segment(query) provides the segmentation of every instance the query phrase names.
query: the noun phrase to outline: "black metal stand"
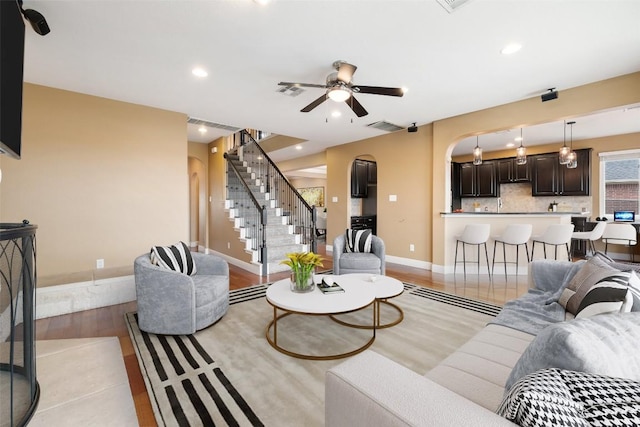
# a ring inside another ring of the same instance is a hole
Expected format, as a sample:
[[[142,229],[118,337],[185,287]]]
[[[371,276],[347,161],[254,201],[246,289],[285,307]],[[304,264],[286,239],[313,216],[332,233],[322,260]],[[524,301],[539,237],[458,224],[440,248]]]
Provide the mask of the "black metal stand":
[[[36,375],[35,334],[35,308],[36,266],[35,231],[38,227],[25,220],[22,224],[0,223],[0,389],[2,396],[0,400],[0,418],[3,426],[23,426],[27,424],[35,412],[40,396],[40,390]]]

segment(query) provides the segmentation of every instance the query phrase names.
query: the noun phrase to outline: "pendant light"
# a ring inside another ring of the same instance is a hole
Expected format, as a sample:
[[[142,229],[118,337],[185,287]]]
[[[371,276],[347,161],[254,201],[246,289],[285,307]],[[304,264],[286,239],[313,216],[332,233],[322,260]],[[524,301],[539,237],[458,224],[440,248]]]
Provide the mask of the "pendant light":
[[[567,168],[574,169],[572,168],[577,168],[577,155],[575,151],[573,151],[572,144],[572,132],[573,124],[575,124],[575,121],[571,121],[566,123],[570,125],[570,151],[568,155],[567,156],[568,159]]]
[[[565,120],[564,125],[564,134],[563,145],[559,151],[559,163],[563,165],[569,164],[569,160],[568,156],[571,151],[571,149],[567,146],[566,145],[566,127],[567,123]]]
[[[482,164],[482,150],[479,146],[479,136],[477,136],[477,141],[476,146],[473,151],[473,163],[474,165],[478,165]]]
[[[521,165],[527,164],[526,147],[524,147],[522,143],[523,139],[522,134],[522,127],[520,130],[521,135],[520,136],[520,145],[516,150],[516,164]]]

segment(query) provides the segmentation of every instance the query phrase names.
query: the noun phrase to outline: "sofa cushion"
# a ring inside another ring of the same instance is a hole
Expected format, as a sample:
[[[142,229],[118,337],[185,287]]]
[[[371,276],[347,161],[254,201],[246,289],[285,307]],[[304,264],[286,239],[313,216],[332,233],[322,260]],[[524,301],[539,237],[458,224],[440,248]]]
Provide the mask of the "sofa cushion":
[[[558,301],[567,311],[577,317],[581,317],[609,312],[630,311],[633,303],[632,296],[627,287],[631,273],[620,271],[610,266],[598,257],[593,257],[582,266],[563,291]]]
[[[371,252],[372,240],[372,234],[371,230],[367,229],[363,230],[357,230],[347,229],[345,233],[345,239],[346,243],[345,247],[345,251],[349,253],[357,253],[355,252],[367,253]]]
[[[640,419],[640,405],[637,400],[640,395],[640,383],[632,380],[557,369],[545,369],[528,375],[519,380],[506,395],[497,412],[501,415],[521,426],[590,426],[594,425],[609,426],[625,426],[636,425]]]
[[[184,242],[178,242],[177,244],[170,246],[155,246],[151,248],[150,255],[151,263],[155,265],[189,275],[196,275],[196,267],[189,249]]]
[[[512,370],[506,383],[506,388],[510,389],[519,378],[541,369],[555,368],[628,378],[640,381],[640,358],[638,358],[638,344],[640,340],[640,313],[623,313],[621,314],[608,314],[556,323],[549,326],[539,333],[524,352]]]

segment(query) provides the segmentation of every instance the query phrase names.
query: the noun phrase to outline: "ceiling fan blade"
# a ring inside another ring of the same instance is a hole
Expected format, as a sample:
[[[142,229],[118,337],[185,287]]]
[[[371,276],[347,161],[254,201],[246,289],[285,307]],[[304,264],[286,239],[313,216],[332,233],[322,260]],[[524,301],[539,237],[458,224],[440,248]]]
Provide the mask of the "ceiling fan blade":
[[[379,87],[375,86],[365,86],[357,85],[352,87],[352,91],[353,90],[360,93],[393,96],[401,97],[405,94],[402,88]]]
[[[317,84],[297,83],[289,82],[281,82],[277,84],[281,86],[286,86],[290,87],[291,86],[302,87],[323,88],[325,89],[329,87],[328,86],[319,84]]]
[[[326,93],[325,93],[308,105],[301,110],[301,112],[309,112],[311,111],[326,100],[327,98]]]
[[[342,81],[346,83],[350,83],[355,72],[357,68],[356,66],[345,62],[341,62],[338,68],[338,72],[337,76],[338,80]]]
[[[353,95],[348,99],[346,100],[345,101],[358,117],[362,117],[367,115],[368,113],[364,107],[357,101]]]

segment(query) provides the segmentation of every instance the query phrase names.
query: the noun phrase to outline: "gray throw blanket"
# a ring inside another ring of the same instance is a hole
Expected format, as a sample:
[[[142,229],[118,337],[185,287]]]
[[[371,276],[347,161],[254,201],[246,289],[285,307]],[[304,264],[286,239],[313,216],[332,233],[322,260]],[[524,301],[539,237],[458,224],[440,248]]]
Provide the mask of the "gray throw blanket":
[[[527,294],[514,300],[508,301],[498,315],[491,323],[508,327],[531,334],[536,335],[549,324],[565,321],[565,309],[557,302],[564,289],[585,261],[580,261],[575,263],[546,260],[540,260],[530,264],[530,275],[534,287],[529,290]]]

